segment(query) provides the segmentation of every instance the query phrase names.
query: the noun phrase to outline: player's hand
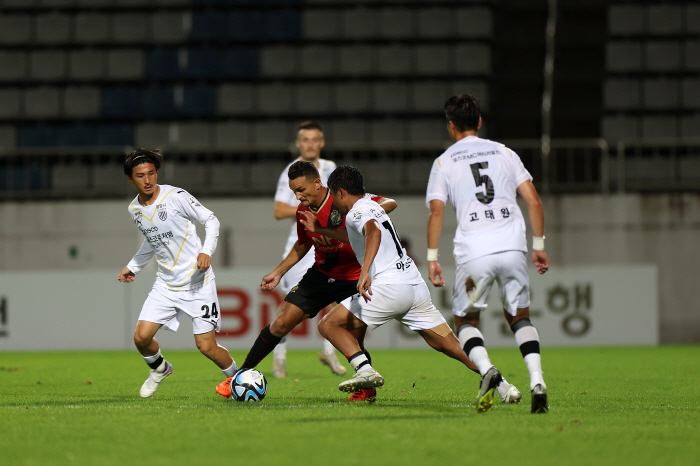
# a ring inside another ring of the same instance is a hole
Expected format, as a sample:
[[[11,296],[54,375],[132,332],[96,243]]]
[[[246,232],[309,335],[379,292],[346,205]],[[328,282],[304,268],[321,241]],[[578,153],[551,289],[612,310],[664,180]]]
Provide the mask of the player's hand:
[[[281,279],[281,276],[273,272],[263,277],[261,284],[261,291],[272,291],[279,283]]]
[[[322,228],[320,223],[317,217],[312,213],[308,211],[302,211],[300,212],[305,218],[303,219],[299,218],[299,221],[309,232],[316,233],[319,228]]]
[[[198,256],[197,261],[197,266],[199,271],[203,273],[210,267],[211,263],[211,256],[208,255],[204,253],[200,253]]]
[[[131,270],[126,267],[119,273],[118,277],[118,281],[125,283],[127,283],[131,282],[135,280],[135,275]]]
[[[436,261],[429,261],[429,278],[433,285],[437,287],[444,287],[445,283],[440,264]]]
[[[537,268],[538,273],[543,274],[548,271],[549,265],[549,260],[547,254],[542,250],[533,250],[532,256],[532,260],[534,264]]]
[[[365,299],[365,303],[371,301],[371,295],[373,294],[371,288],[371,279],[368,273],[362,270],[357,286],[358,293]]]

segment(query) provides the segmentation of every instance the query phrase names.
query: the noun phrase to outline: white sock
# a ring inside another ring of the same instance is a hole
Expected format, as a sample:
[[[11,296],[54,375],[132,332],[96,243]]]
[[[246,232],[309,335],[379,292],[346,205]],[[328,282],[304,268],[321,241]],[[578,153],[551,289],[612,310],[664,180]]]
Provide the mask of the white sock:
[[[335,354],[335,348],[330,341],[329,341],[325,339],[323,341],[323,347],[322,352],[327,355],[330,356]]]
[[[145,361],[153,371],[160,373],[164,372],[166,367],[166,362],[163,357],[159,349],[155,355],[149,356],[142,356]],[[152,365],[160,360],[161,361],[157,368],[153,369]]]
[[[237,372],[238,368],[234,359],[231,365],[231,366],[225,369],[221,369],[224,374],[227,378],[229,377],[233,377],[233,375]]]
[[[543,374],[541,366],[541,356],[539,352],[539,338],[537,330],[534,326],[528,325],[518,329],[515,333],[515,341],[523,353],[527,345],[534,346],[533,343],[536,343],[536,351],[531,351],[524,354],[524,360],[530,375],[530,389],[532,390],[538,383],[546,388],[543,378]]]
[[[530,385],[530,389],[533,390],[536,385],[540,384],[546,389],[546,385],[543,378],[543,373],[541,367],[541,358],[540,354],[536,353],[532,353],[527,355],[524,359],[529,372],[531,380]]]
[[[367,357],[363,352],[359,352],[347,359],[355,371],[358,373],[368,370],[373,370],[372,366],[371,366]]]
[[[287,349],[287,344],[286,337],[284,337],[275,347],[273,351],[273,358],[276,359],[286,359]]]
[[[476,343],[476,346],[470,347],[468,355],[469,359],[476,365],[482,377],[493,366],[483,345],[483,336],[479,330],[475,327],[470,325],[465,325],[460,328],[459,335],[460,346],[464,349],[465,345],[469,342]]]

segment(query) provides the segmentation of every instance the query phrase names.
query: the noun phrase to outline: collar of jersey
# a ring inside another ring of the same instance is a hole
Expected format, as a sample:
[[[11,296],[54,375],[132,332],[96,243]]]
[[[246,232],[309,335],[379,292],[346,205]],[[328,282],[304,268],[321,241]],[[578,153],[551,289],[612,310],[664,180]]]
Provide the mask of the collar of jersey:
[[[130,208],[131,207],[142,214],[142,215],[150,221],[154,218],[157,209],[154,209],[154,211],[150,218],[143,213],[140,209],[136,207],[132,204],[130,204]],[[166,193],[160,201],[156,204],[151,204],[156,206],[156,207],[162,203],[169,194],[177,188],[174,186],[171,190]],[[149,206],[144,206],[147,207],[151,207]],[[137,198],[135,199],[138,199],[138,195]]]
[[[317,213],[321,211],[330,197],[330,189],[327,188],[327,192],[323,202],[322,203],[318,208],[319,209],[314,209],[310,207],[309,206],[309,210],[313,212],[313,213]]]

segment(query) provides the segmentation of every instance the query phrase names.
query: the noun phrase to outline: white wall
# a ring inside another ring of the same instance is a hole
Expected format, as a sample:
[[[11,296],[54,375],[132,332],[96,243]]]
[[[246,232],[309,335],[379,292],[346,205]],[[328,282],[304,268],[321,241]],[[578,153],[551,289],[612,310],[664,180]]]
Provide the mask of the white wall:
[[[559,266],[587,266],[656,264],[658,272],[660,338],[662,342],[700,342],[700,314],[693,291],[697,274],[694,265],[700,262],[700,196],[689,194],[673,195],[575,195],[544,198],[546,222],[547,249],[552,262],[551,275],[555,275]],[[7,202],[0,204],[0,271],[17,271],[108,270],[116,276],[140,245],[142,237],[129,219],[126,208],[131,197],[120,201],[64,202]],[[252,267],[273,268],[280,259],[291,221],[276,221],[272,215],[272,199],[200,200],[216,213],[222,224],[222,235],[214,260],[214,266]],[[400,235],[412,242],[411,254],[420,262],[424,262],[427,212],[421,197],[398,197],[399,208],[391,215]],[[440,248],[442,265],[451,266],[451,238],[455,227],[454,214],[448,208]],[[69,254],[73,246],[76,255]]]

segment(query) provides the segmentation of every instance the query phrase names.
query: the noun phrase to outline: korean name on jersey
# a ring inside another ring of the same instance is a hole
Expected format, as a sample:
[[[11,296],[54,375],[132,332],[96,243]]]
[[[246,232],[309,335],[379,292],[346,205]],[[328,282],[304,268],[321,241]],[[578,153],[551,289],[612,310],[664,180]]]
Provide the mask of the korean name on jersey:
[[[141,248],[127,266],[134,273],[139,272],[155,254],[158,264],[157,277],[165,282],[174,291],[193,289],[215,279],[212,267],[202,274],[197,268],[197,258],[200,253],[213,254],[218,236],[219,222],[211,211],[202,206],[198,201],[185,190],[170,185],[159,185],[160,192],[155,202],[147,206],[142,206],[136,197],[129,206],[128,210],[134,222],[145,238]],[[204,247],[196,233],[195,220],[205,225],[207,236]]]
[[[439,200],[445,203],[449,199],[456,210],[458,225],[454,240],[454,254],[458,264],[494,253],[510,250],[527,251],[524,219],[516,200],[516,190],[520,184],[532,178],[517,154],[502,144],[472,136],[467,136],[451,146],[433,162],[426,194],[426,203],[429,207],[431,200]]]
[[[424,282],[413,261],[406,253],[405,249],[401,246],[400,239],[389,217],[381,206],[376,202],[367,197],[357,201],[346,216],[346,226],[351,247],[358,261],[362,266],[365,250],[365,238],[363,232],[364,225],[372,220],[376,221],[381,232],[380,245],[369,272],[373,285],[386,284],[419,284]]]

